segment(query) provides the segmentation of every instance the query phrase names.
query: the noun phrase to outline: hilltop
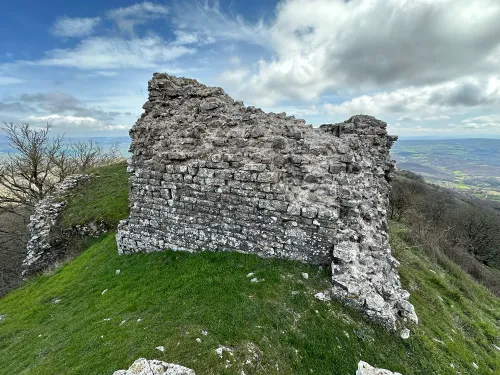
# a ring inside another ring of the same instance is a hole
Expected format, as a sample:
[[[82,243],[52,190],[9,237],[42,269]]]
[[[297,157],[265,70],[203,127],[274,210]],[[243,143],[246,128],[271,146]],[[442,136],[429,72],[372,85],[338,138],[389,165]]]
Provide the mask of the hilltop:
[[[393,254],[401,263],[399,270],[403,286],[411,292],[410,302],[415,306],[420,322],[409,340],[403,340],[336,301],[321,302],[314,295],[329,288],[328,270],[292,261],[264,259],[255,256],[232,253],[204,253],[166,252],[118,256],[113,230],[97,239],[84,239],[74,245],[85,249],[80,255],[29,281],[0,300],[0,368],[6,373],[33,374],[112,374],[116,369],[127,368],[138,357],[154,358],[191,367],[198,374],[264,374],[354,374],[358,360],[405,374],[496,374],[500,368],[500,301],[450,261],[438,263],[419,246],[409,242],[407,226],[394,221],[389,224]],[[127,177],[124,164],[94,169],[96,177],[75,191],[64,212],[63,224],[69,227],[98,219],[114,224],[127,214]],[[216,351],[220,347],[224,347],[220,357]]]

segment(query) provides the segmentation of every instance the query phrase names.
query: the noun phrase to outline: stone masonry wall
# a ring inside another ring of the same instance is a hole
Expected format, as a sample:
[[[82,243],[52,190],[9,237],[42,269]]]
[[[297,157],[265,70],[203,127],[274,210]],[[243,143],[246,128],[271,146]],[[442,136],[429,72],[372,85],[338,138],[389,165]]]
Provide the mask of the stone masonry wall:
[[[119,253],[159,251],[166,249],[197,251],[233,251],[298,260],[307,263],[332,265],[333,295],[394,330],[398,320],[417,322],[412,305],[407,301],[409,294],[400,287],[396,260],[392,257],[388,243],[386,210],[388,205],[389,181],[393,165],[389,156],[389,149],[396,138],[387,135],[385,123],[369,116],[353,116],[347,122],[314,128],[289,115],[269,113],[233,100],[221,88],[207,87],[191,79],[173,77],[166,74],[155,74],[149,85],[149,100],[144,106],[145,112],[130,131],[132,156],[129,162],[131,215],[120,223],[117,234]]]
[[[29,238],[27,245],[25,258],[22,263],[22,275],[26,276],[40,272],[52,266],[58,261],[62,260],[67,254],[68,241],[71,237],[87,235],[97,236],[106,231],[106,227],[101,223],[89,223],[88,225],[65,229],[61,228],[60,223],[60,218],[68,199],[73,189],[91,178],[91,175],[83,174],[76,174],[67,177],[56,185],[53,192],[48,195],[36,204],[34,213],[30,218],[30,222],[28,226]]]

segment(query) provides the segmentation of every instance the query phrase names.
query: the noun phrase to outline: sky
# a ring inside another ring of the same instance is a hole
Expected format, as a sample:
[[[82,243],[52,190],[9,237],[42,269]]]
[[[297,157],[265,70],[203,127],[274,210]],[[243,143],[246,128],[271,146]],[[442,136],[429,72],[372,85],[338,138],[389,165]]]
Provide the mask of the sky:
[[[410,137],[500,137],[500,0],[358,0],[148,1],[88,0],[83,2],[60,0],[17,0],[1,2],[2,20],[0,24],[0,122],[27,122],[34,126],[51,125],[56,132],[77,136],[124,136],[140,115],[147,96],[147,83],[155,71],[197,79],[206,85],[222,87],[233,98],[267,111],[282,112],[301,118],[314,125],[344,121],[354,114],[369,114],[387,122],[391,134]]]

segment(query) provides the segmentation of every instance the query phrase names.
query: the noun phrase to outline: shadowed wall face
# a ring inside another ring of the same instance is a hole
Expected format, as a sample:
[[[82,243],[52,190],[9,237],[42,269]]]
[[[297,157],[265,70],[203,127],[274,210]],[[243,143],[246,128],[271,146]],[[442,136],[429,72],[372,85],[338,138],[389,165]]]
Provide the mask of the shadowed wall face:
[[[207,87],[193,80],[156,73],[149,83],[149,100],[144,106],[145,112],[131,130],[133,156],[129,162],[131,216],[119,225],[117,240],[120,253],[172,249],[194,251],[234,251],[257,254],[261,256],[294,259],[313,264],[332,264],[333,294],[391,328],[395,328],[397,317],[416,322],[412,306],[407,302],[408,292],[401,290],[396,268],[398,262],[391,256],[386,229],[386,209],[388,204],[389,178],[393,165],[389,157],[389,150],[395,138],[387,135],[385,123],[369,116],[354,116],[345,123],[324,126],[314,129],[303,121],[281,114],[267,113],[232,99],[220,88]]]

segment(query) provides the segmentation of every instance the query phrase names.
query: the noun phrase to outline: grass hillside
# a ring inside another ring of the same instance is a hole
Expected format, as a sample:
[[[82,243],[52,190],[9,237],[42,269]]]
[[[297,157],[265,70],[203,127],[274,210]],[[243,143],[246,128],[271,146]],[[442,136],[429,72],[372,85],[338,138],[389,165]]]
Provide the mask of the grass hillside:
[[[325,374],[354,375],[358,360],[406,374],[500,374],[500,301],[452,263],[435,265],[418,246],[410,246],[406,239],[406,229],[402,224],[391,223],[391,240],[394,253],[401,263],[400,272],[403,284],[412,294],[410,300],[415,306],[420,322],[409,340],[404,340],[361,317],[358,313],[334,301],[325,303],[315,299],[314,294],[329,287],[328,271],[291,261],[264,259],[244,254],[167,252],[118,256],[113,231],[96,240],[80,256],[49,274],[38,276],[0,300],[0,372],[7,374],[112,374],[114,370],[127,368],[138,356],[178,363],[194,369],[199,374],[274,374]],[[112,166],[97,171],[101,177],[76,194],[67,208],[65,219],[73,225],[86,220],[118,218],[116,212],[126,216],[126,200],[115,192],[126,188],[126,174],[117,172],[124,166]],[[83,216],[90,205],[94,213],[90,217]],[[226,347],[220,355],[215,351],[222,346]],[[309,279],[302,278],[302,273],[309,273]]]

